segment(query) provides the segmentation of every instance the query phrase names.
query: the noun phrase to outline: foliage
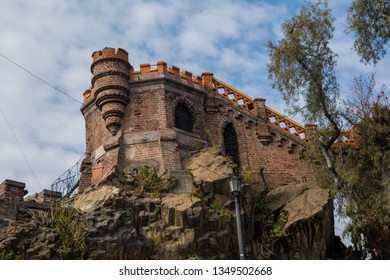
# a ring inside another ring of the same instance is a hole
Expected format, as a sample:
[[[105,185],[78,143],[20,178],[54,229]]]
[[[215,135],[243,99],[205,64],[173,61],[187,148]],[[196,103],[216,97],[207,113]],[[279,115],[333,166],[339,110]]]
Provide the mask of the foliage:
[[[146,237],[152,242],[155,249],[156,250],[157,250],[161,249],[163,245],[162,243],[163,243],[161,239],[161,233],[155,232],[156,231],[151,231],[147,233]]]
[[[374,106],[376,107],[387,102],[385,95],[386,88],[383,84],[381,87],[378,95],[374,96],[373,92],[376,85],[375,79],[375,75],[373,72],[366,80],[363,76],[355,77],[353,81],[353,85],[351,87],[351,91],[353,95],[351,99],[344,102],[346,109],[346,118],[354,125],[361,123],[364,119],[368,119],[372,117],[372,110]]]
[[[269,216],[271,211],[266,205],[266,198],[265,200],[266,191],[262,188],[261,188],[257,186],[256,187],[252,187],[252,192],[254,208],[254,214],[259,217],[261,217],[262,222],[263,221]]]
[[[159,205],[155,205],[154,212],[157,216],[161,216],[162,208],[161,204],[157,204]]]
[[[354,141],[352,145],[332,146],[331,157],[344,183],[342,188],[336,188],[332,182],[332,178],[327,170],[326,159],[322,156],[320,148],[321,144],[320,139],[329,137],[329,131],[316,131],[310,138],[310,144],[307,149],[307,158],[312,167],[320,185],[329,189],[334,197],[339,196],[339,209],[343,209],[342,204],[347,204],[345,212],[339,213],[350,217],[350,223],[347,227],[346,231],[350,232],[355,244],[359,241],[361,233],[373,230],[384,237],[388,234],[390,222],[390,212],[388,190],[390,186],[390,107],[384,85],[378,94],[374,94],[375,79],[373,74],[367,80],[361,76],[354,79],[353,92],[353,98],[345,102],[345,118],[349,120],[353,128],[352,136]]]
[[[347,198],[348,205],[347,213],[350,218],[352,223],[348,228],[355,239],[359,238],[360,232],[365,231],[367,228],[374,227],[378,233],[387,234],[389,229],[390,221],[390,215],[389,196],[385,195],[389,190],[390,184],[390,107],[384,85],[376,96],[373,92],[375,84],[374,74],[367,81],[361,77],[355,78],[355,85],[353,89],[354,98],[347,103],[347,110],[349,119],[355,121],[353,136],[355,142],[358,148],[352,148],[347,151],[342,165],[340,167],[343,176],[347,186],[341,193]]]
[[[388,42],[390,37],[390,17],[383,15],[383,0],[355,0],[349,8],[347,14],[347,21],[346,19],[347,26],[346,31],[349,33],[354,33],[355,37],[354,48],[357,53],[365,64],[371,63],[376,64],[386,53],[385,46]]]
[[[286,213],[282,211],[283,212],[280,212],[276,222],[273,223],[272,227],[269,232],[269,234],[270,238],[274,239],[275,238],[279,238],[284,237],[288,235],[284,228],[284,224],[285,225],[287,221],[287,217]],[[274,214],[271,215],[271,220],[274,220]]]
[[[203,197],[203,195],[202,191],[201,186],[197,186],[188,194],[192,197],[196,197],[200,199],[204,198]]]
[[[340,114],[336,106],[339,90],[335,75],[336,55],[329,47],[329,41],[333,36],[334,29],[332,25],[334,20],[326,1],[319,0],[316,4],[307,3],[302,8],[300,14],[282,23],[282,30],[284,37],[276,46],[273,42],[268,43],[270,62],[268,66],[269,78],[274,80],[273,84],[281,93],[286,102],[297,112],[301,112],[308,122],[314,122],[330,133],[325,137],[319,138],[319,149],[326,162],[327,170],[331,175],[336,188],[341,188],[343,184],[330,155],[330,149],[333,143],[338,139],[341,130],[339,122]],[[301,98],[306,105],[302,108],[297,107]]]
[[[205,143],[201,141],[197,142],[197,143],[195,147],[195,150],[198,152],[202,150],[205,146]]]
[[[135,177],[136,181],[138,185],[138,190],[141,192],[151,192],[154,197],[161,197],[161,193],[167,193],[172,191],[175,185],[174,179],[166,176],[166,173],[159,174],[157,168],[144,165],[140,170],[139,169]]]
[[[87,248],[86,241],[86,232],[83,223],[79,219],[79,214],[75,208],[58,205],[56,210],[55,217],[53,221],[53,226],[56,233],[59,239],[60,245],[58,250],[60,253],[64,252],[68,250],[77,251],[77,250],[81,252],[81,259],[85,253]]]
[[[255,180],[254,180],[252,172],[248,171],[249,170],[245,170],[240,172],[240,177],[244,183],[250,184],[254,183]]]
[[[337,188],[330,173],[327,165],[326,160],[322,153],[321,148],[323,144],[321,139],[325,139],[329,138],[332,132],[327,130],[316,130],[314,131],[308,131],[307,136],[309,140],[309,143],[306,148],[305,155],[305,160],[308,162],[312,169],[317,182],[324,188],[329,189],[332,197],[334,197],[338,191],[339,188]],[[331,159],[334,163],[337,159],[331,152]],[[334,151],[332,148],[332,152]]]
[[[188,260],[200,260],[201,259],[197,253],[196,252],[189,255],[188,256]]]
[[[302,113],[306,121],[319,124],[318,130],[307,130],[307,135],[310,140],[307,150],[308,159],[320,184],[324,187],[329,188],[333,196],[339,195],[347,200],[347,212],[352,221],[348,229],[357,239],[360,233],[374,228],[381,236],[386,237],[390,220],[388,198],[390,170],[390,153],[389,106],[384,86],[377,98],[372,94],[375,81],[373,75],[369,81],[357,78],[353,87],[355,98],[347,102],[347,108],[343,110],[337,107],[337,99],[339,95],[339,88],[335,77],[336,55],[329,47],[329,42],[333,35],[334,29],[332,25],[334,20],[326,1],[319,0],[316,4],[306,3],[301,10],[300,14],[285,21],[282,25],[283,38],[277,43],[268,42],[270,61],[268,65],[269,78],[273,80],[273,86],[279,90],[287,103],[294,110]],[[334,145],[340,142],[341,127],[345,126],[345,120],[353,130],[353,138],[356,144],[347,149],[345,145]],[[374,12],[377,1],[373,1],[367,6],[358,9],[372,9],[366,13]],[[355,1],[353,5],[360,5],[368,1]],[[381,45],[376,43],[374,39],[374,48],[380,50]],[[304,106],[300,108],[295,105],[303,102]],[[380,57],[374,55],[374,63]],[[350,17],[354,8],[350,8]],[[388,25],[385,29],[388,37]],[[377,30],[379,36],[384,35]],[[360,28],[366,28],[367,23]]]
[[[210,205],[210,209],[211,209],[221,217],[225,217],[225,210],[221,202],[217,200],[214,200]]]
[[[21,256],[15,254],[12,250],[8,252],[4,250],[3,250],[1,251],[0,252],[0,260],[21,260]]]
[[[282,25],[282,31],[285,37],[276,44],[272,42],[268,42],[268,47],[270,62],[267,66],[269,77],[273,82],[273,87],[277,89],[282,95],[287,104],[297,112],[302,113],[306,120],[310,123],[314,122],[321,124],[332,116],[336,110],[334,105],[339,95],[339,90],[335,75],[335,69],[336,63],[335,59],[337,55],[329,48],[328,43],[333,36],[334,29],[333,24],[334,18],[328,8],[326,1],[320,1],[314,4],[306,4],[302,9],[299,15],[293,17],[285,21]],[[299,108],[299,104],[302,99],[305,104],[304,108]]]
[[[253,196],[254,212],[256,224],[256,232],[260,234],[267,242],[270,239],[274,239],[284,237],[288,235],[284,227],[287,221],[287,213],[283,211],[274,211],[270,209],[267,205],[269,201],[266,197],[267,191],[261,188],[253,188]]]

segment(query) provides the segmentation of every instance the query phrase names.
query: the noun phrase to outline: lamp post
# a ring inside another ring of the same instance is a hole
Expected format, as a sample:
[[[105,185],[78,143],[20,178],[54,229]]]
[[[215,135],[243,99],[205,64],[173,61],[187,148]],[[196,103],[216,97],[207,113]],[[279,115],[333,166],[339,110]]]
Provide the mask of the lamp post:
[[[238,238],[239,246],[240,260],[245,260],[244,244],[243,239],[243,235],[241,222],[240,199],[241,181],[237,176],[233,176],[230,181],[229,183],[230,187],[230,190],[235,199],[236,216],[237,226]]]

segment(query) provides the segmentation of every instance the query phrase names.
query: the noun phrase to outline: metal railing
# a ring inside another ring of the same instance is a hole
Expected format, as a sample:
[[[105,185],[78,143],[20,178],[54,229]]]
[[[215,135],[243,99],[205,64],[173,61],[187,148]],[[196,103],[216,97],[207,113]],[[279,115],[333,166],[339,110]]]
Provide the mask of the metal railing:
[[[303,142],[307,142],[306,135],[305,127],[299,124],[288,118],[282,114],[268,107],[266,107],[267,120],[269,124],[276,128],[293,137],[297,140]],[[221,96],[230,101],[256,115],[256,107],[254,103],[254,98],[249,96],[229,85],[214,77],[213,79],[214,87],[219,94]]]
[[[78,160],[76,164],[71,167],[53,182],[50,187],[52,191],[61,192],[63,198],[69,198],[77,194],[77,190],[79,185],[80,177],[81,174],[80,171],[81,164],[85,157],[84,153],[81,158]]]

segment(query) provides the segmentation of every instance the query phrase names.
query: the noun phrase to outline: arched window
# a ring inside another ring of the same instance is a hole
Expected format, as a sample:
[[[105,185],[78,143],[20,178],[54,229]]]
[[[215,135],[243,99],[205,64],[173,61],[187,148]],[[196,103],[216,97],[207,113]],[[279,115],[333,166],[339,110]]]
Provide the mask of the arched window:
[[[223,133],[224,143],[225,154],[226,156],[230,156],[235,164],[239,165],[238,148],[238,146],[237,135],[233,125],[229,123],[224,129]]]
[[[193,131],[193,120],[192,115],[186,106],[182,105],[177,105],[175,109],[175,127],[179,128],[192,133]]]

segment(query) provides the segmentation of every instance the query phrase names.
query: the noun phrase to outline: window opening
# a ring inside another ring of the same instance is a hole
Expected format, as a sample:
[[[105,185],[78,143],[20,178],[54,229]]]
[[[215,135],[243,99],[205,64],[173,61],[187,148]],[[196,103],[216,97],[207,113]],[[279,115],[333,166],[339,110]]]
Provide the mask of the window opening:
[[[224,141],[225,155],[231,157],[233,161],[237,166],[239,165],[238,148],[237,134],[232,124],[228,124],[225,128],[223,132]]]
[[[175,127],[179,128],[192,133],[193,131],[193,120],[192,115],[186,106],[182,105],[178,105],[175,110]]]

